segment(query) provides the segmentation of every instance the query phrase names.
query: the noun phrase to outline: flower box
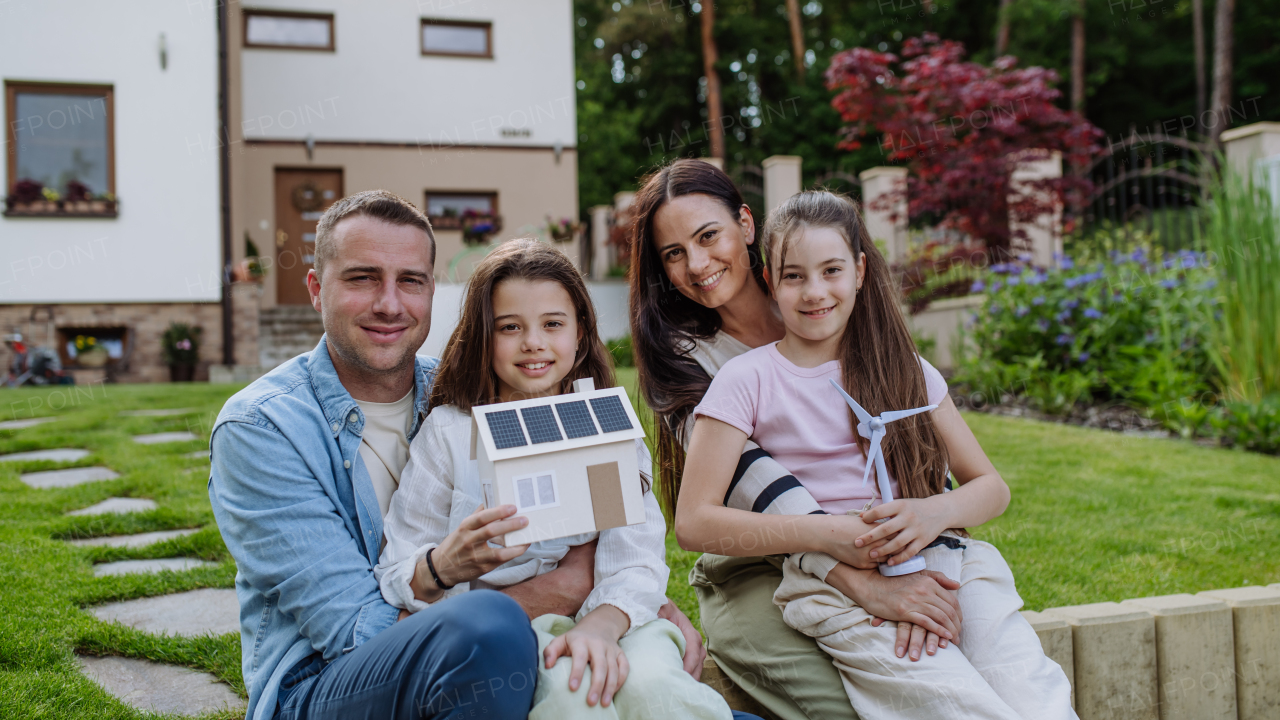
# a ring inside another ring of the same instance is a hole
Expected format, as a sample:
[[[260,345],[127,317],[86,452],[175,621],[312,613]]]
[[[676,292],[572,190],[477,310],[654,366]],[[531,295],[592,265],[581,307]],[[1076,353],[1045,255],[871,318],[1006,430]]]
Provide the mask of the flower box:
[[[4,217],[68,217],[113,218],[118,217],[118,201],[113,199],[54,200],[44,199],[21,201],[9,196],[5,201]]]

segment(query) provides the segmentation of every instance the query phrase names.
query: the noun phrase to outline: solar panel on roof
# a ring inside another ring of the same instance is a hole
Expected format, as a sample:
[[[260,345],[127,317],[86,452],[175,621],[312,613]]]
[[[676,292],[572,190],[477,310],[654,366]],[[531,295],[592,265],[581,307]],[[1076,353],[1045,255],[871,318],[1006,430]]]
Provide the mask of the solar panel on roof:
[[[603,432],[607,433],[632,429],[632,425],[622,405],[619,397],[615,395],[591,398],[590,402],[593,410]]]
[[[504,449],[528,445],[515,410],[504,410],[485,413],[485,417],[497,449]]]
[[[531,439],[534,444],[559,441],[563,438],[549,404],[522,408],[520,412]]]
[[[556,411],[568,437],[573,439],[595,435],[597,431],[585,401],[575,401],[556,404]]]

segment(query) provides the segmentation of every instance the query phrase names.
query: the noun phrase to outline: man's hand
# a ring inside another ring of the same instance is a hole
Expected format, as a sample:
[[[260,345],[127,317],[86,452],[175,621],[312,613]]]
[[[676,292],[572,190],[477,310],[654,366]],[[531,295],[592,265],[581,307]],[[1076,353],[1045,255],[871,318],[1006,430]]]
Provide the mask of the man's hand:
[[[594,563],[597,540],[581,545],[572,547],[554,570],[500,590],[520,603],[531,619],[547,614],[575,617],[594,587]]]
[[[703,642],[702,636],[687,617],[669,598],[668,602],[659,609],[658,617],[670,621],[678,627],[686,640],[686,647],[684,655],[684,669],[696,680],[700,680],[705,659],[707,654]]]

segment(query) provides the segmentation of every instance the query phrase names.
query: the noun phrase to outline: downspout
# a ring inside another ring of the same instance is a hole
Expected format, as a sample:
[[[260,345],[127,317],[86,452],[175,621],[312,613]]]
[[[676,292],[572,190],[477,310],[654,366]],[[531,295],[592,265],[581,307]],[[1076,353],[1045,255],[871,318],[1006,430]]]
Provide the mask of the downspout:
[[[217,14],[218,52],[218,106],[221,140],[221,149],[219,161],[220,173],[220,205],[223,262],[221,296],[223,364],[228,366],[235,365],[233,315],[231,281],[233,260],[230,197],[230,146],[229,127],[228,10],[226,0],[216,2]]]

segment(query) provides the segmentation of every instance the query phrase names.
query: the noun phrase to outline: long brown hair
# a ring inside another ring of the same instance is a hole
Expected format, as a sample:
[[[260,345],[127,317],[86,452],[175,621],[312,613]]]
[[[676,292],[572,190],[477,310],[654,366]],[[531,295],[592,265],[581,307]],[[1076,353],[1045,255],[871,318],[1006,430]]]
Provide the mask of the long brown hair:
[[[773,278],[784,264],[787,251],[806,227],[834,229],[844,237],[856,259],[863,252],[866,257],[866,272],[839,347],[843,388],[873,416],[889,410],[910,409],[928,404],[926,383],[913,340],[897,300],[899,294],[887,262],[868,235],[856,204],[847,197],[823,190],[797,193],[770,214],[762,234],[761,250]],[[925,498],[942,492],[948,465],[947,448],[929,412],[894,422],[881,443],[886,463],[904,498]],[[867,452],[868,440],[857,435],[858,445]]]
[[[672,519],[674,515],[685,454],[680,438],[685,421],[708,389],[712,378],[686,354],[694,340],[712,338],[722,327],[720,314],[684,296],[669,279],[654,240],[654,224],[657,213],[669,200],[686,195],[703,194],[721,203],[732,218],[738,218],[745,203],[731,179],[720,169],[700,159],[679,159],[647,176],[629,209],[635,220],[632,230],[630,273],[630,318],[635,361],[638,369],[640,390],[657,419],[655,447],[661,484],[657,495]],[[756,252],[748,252],[751,272],[762,290],[766,291],[763,263]]]
[[[596,314],[583,278],[570,259],[557,249],[531,238],[519,238],[503,243],[477,265],[469,281],[458,324],[446,345],[431,395],[430,406],[453,405],[463,412],[470,412],[473,406],[499,402],[498,382],[492,366],[494,320],[493,293],[498,284],[509,279],[557,282],[564,288],[571,298],[581,334],[573,366],[561,383],[560,393],[567,392],[574,380],[591,377],[598,389],[612,387],[616,384],[610,356],[598,336]]]

